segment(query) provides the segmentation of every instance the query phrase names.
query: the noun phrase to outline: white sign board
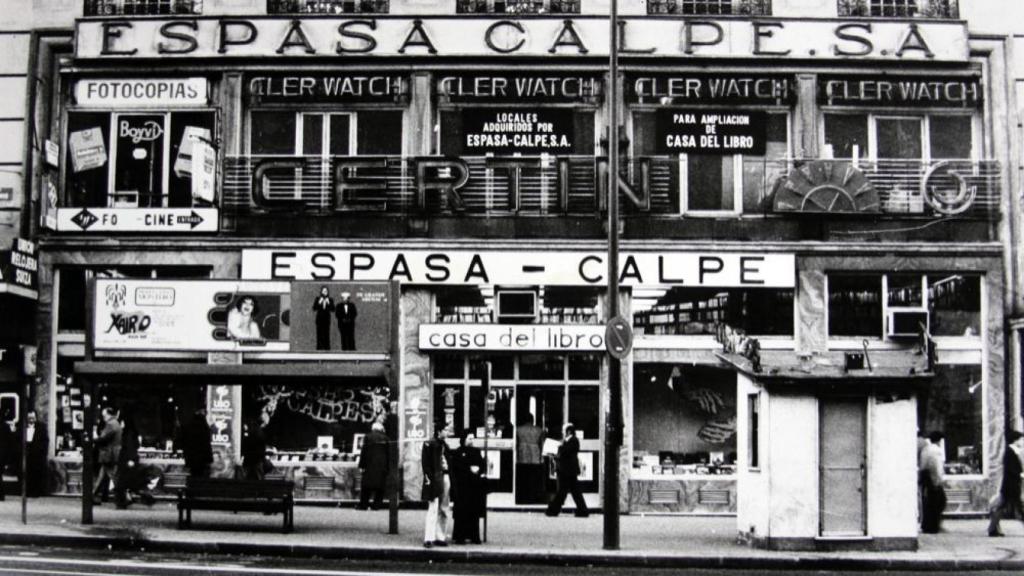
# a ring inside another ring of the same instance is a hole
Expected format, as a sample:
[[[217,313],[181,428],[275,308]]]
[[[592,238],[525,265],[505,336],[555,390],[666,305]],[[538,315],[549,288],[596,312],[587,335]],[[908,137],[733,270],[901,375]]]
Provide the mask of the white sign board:
[[[57,230],[63,232],[156,232],[160,233],[177,232],[216,232],[219,226],[218,209],[214,208],[58,208],[57,213]]]
[[[193,199],[200,200],[212,204],[215,200],[215,182],[217,162],[215,149],[208,143],[201,141],[196,141],[192,147],[191,170],[191,194]]]
[[[71,151],[72,169],[76,173],[101,167],[106,163],[107,157],[105,144],[101,129],[96,127],[73,132],[69,135],[68,142]]]
[[[126,109],[137,108],[206,106],[208,102],[208,84],[205,78],[194,77],[177,79],[170,78],[160,79],[82,79],[75,82],[74,95],[76,104],[82,108],[109,108]]]
[[[610,48],[608,18],[600,15],[579,15],[569,18],[562,16],[523,19],[439,17],[335,18],[221,18],[106,20],[81,19],[76,22],[76,59],[176,58],[319,58],[344,56],[435,57],[539,57],[566,56],[607,57]],[[783,59],[968,62],[967,27],[963,21],[902,21],[782,20],[658,18],[622,17],[621,53],[633,57],[751,58],[775,61]]]
[[[422,324],[419,329],[419,350],[479,350],[513,352],[527,351],[604,352],[604,325],[513,325],[491,324]]]
[[[281,320],[282,312],[290,307],[290,284],[285,282],[193,281],[171,281],[100,279],[96,281],[93,341],[96,350],[181,350],[204,351],[289,351],[289,326]]]
[[[323,250],[251,249],[242,251],[242,278],[258,280],[341,280],[345,281],[394,280],[409,284],[466,285],[604,285],[607,271],[606,254],[601,252],[461,251],[441,250]],[[795,286],[795,259],[793,254],[771,254],[700,252],[625,252],[620,255],[620,282],[626,286],[650,285],[712,287],[791,288]]]

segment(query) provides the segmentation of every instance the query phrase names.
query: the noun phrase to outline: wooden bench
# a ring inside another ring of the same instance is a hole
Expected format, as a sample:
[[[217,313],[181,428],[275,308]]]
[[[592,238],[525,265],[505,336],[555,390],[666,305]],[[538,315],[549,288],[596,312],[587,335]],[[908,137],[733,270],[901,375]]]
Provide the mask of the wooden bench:
[[[220,478],[191,478],[187,479],[185,487],[178,492],[178,529],[192,526],[192,510],[211,510],[241,512],[256,512],[270,514],[282,513],[283,517],[283,533],[292,532],[294,524],[293,501],[293,482],[281,480],[244,480]]]

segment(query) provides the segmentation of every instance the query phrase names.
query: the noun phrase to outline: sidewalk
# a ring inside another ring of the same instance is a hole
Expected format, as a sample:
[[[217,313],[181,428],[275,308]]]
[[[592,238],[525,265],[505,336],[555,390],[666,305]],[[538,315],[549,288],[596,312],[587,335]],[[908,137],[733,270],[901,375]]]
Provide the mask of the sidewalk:
[[[921,536],[918,552],[777,552],[754,549],[735,543],[735,519],[731,517],[659,516],[622,516],[620,522],[621,550],[607,551],[602,548],[603,519],[598,513],[582,520],[566,514],[553,519],[536,512],[490,512],[487,544],[424,549],[421,544],[424,510],[401,510],[399,523],[400,535],[389,535],[387,511],[357,511],[351,508],[296,506],[294,533],[280,534],[281,517],[244,513],[194,512],[192,530],[178,530],[175,504],[163,501],[150,508],[135,504],[130,510],[116,510],[111,503],[94,509],[94,525],[82,527],[80,500],[52,497],[28,501],[28,525],[20,523],[20,499],[10,497],[0,504],[0,544],[104,547],[164,551],[408,560],[437,560],[615,566],[819,569],[872,569],[954,571],[979,570],[1024,570],[1024,527],[1019,521],[1003,522],[1006,538],[987,538],[985,520],[946,520],[943,534]]]

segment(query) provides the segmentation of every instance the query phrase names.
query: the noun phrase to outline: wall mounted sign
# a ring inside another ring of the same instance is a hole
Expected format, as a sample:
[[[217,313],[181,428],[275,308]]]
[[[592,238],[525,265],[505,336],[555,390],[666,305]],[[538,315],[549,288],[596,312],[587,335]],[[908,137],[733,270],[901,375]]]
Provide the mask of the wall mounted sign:
[[[596,102],[602,94],[603,80],[600,76],[561,75],[538,72],[517,74],[464,74],[441,77],[437,82],[437,93],[448,98],[450,102],[538,102],[555,103]]]
[[[657,114],[657,151],[663,154],[738,154],[761,155],[765,154],[767,135],[767,112],[761,111],[691,109],[658,109]]]
[[[115,108],[120,109],[166,107],[206,106],[209,102],[208,83],[205,78],[192,77],[177,79],[82,79],[75,82],[74,93],[75,104],[82,108]]]
[[[101,128],[95,127],[73,132],[68,136],[68,144],[71,152],[72,168],[75,173],[100,167],[106,164],[107,158],[106,147]]]
[[[796,99],[792,76],[686,74],[645,74],[641,75],[626,75],[626,98],[630,103],[679,104],[731,104],[792,105]]]
[[[216,232],[219,227],[219,210],[215,208],[58,208],[56,230],[62,232],[157,232],[161,233],[178,232]]]
[[[845,75],[841,76],[824,75],[818,77],[818,102],[824,105],[866,106],[947,107],[981,108],[983,103],[983,91],[979,77],[890,76]]]
[[[176,58],[238,58],[267,57],[334,58],[351,56],[456,57],[588,56],[593,58],[608,57],[610,30],[605,16],[540,17],[525,19],[479,18],[475,17],[387,17],[237,18],[206,17],[179,19],[81,19],[76,22],[75,59]],[[828,20],[653,18],[638,16],[621,18],[620,52],[631,57],[748,57],[758,59],[845,60],[866,59],[886,61],[968,62],[967,26],[964,21],[892,21],[860,22]]]
[[[242,277],[255,280],[313,280],[370,281],[397,280],[408,284],[467,285],[554,285],[563,286],[604,285],[607,268],[604,252],[557,252],[438,250],[326,250],[248,249],[242,253]],[[620,256],[620,281],[627,286],[654,285],[675,285],[717,287],[755,287],[792,288],[795,284],[795,259],[793,254],[758,254],[707,252],[623,252]]]
[[[252,104],[290,103],[317,103],[392,102],[408,94],[408,83],[405,77],[396,75],[352,74],[270,74],[250,76],[245,83],[245,94]]]
[[[273,352],[336,352],[383,353],[390,350],[391,306],[389,300],[390,286],[385,283],[337,283],[142,280],[102,279],[96,282],[93,343],[98,350],[182,350],[216,352],[264,351]],[[332,304],[316,307],[322,289]]]
[[[22,294],[34,293],[37,289],[38,275],[38,263],[36,246],[33,242],[15,237],[10,250],[0,251],[0,284],[19,289]]]
[[[469,155],[481,155],[489,153],[509,155],[514,153],[529,154],[567,154],[572,152],[574,143],[574,132],[573,111],[568,109],[508,108],[479,108],[462,111],[463,151]]]
[[[605,346],[604,325],[513,325],[491,324],[422,324],[419,329],[419,350],[481,350],[510,352],[523,351],[552,351],[603,352]]]

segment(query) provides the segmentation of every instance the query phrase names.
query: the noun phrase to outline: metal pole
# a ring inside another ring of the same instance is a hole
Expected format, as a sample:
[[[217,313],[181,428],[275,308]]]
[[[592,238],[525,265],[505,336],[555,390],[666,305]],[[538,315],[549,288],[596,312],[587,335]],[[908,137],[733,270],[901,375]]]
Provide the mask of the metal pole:
[[[389,534],[399,534],[399,502],[401,491],[400,449],[400,412],[402,404],[401,391],[401,366],[400,362],[401,340],[401,323],[400,302],[401,294],[398,281],[393,281],[390,286],[391,306],[391,348],[389,374],[388,382],[392,404],[389,408],[394,408],[393,412],[388,419],[389,448],[388,452],[389,464],[389,472],[387,481],[390,488],[388,522]]]
[[[482,542],[487,542],[488,520],[487,506],[488,502],[488,466],[490,457],[488,450],[489,446],[488,433],[486,426],[487,416],[487,407],[491,381],[492,369],[492,364],[489,360],[484,363],[485,372],[482,383],[484,403],[484,457],[483,482],[482,537]]]
[[[607,321],[619,316],[618,244],[619,132],[618,107],[618,9],[617,0],[611,0],[609,30],[609,83],[607,104],[609,125],[608,136],[609,172],[607,184],[608,204],[608,262]],[[621,362],[608,352],[608,393],[609,402],[605,425],[605,434],[603,518],[603,548],[609,550],[616,550],[620,547],[619,528],[619,455],[621,411]]]
[[[28,445],[27,432],[27,420],[28,406],[30,391],[30,383],[28,375],[23,375],[23,390],[22,399],[19,403],[19,421],[21,425],[21,472],[20,476],[21,482],[21,519],[23,524],[27,524],[27,464],[28,460],[27,449]],[[43,481],[43,479],[33,479],[37,482]]]

